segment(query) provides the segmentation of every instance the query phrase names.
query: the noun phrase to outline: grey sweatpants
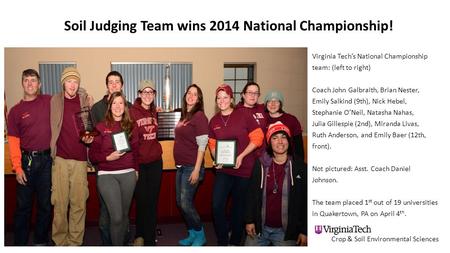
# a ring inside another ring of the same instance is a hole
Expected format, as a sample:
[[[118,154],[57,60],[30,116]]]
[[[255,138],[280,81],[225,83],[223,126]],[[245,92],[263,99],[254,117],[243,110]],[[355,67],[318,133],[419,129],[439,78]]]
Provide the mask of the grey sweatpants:
[[[122,174],[111,174],[99,175],[97,181],[99,190],[102,197],[106,204],[110,217],[110,231],[112,243],[114,245],[123,245],[125,234],[126,236],[129,217],[129,211],[135,187],[136,183],[136,173],[134,171]]]

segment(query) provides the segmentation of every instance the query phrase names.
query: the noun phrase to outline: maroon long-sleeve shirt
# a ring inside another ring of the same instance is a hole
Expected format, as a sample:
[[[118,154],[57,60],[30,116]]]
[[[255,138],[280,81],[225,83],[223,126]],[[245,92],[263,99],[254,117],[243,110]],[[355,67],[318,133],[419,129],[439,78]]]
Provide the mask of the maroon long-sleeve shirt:
[[[112,134],[118,133],[122,131],[120,124],[120,122],[115,122],[111,127],[107,127],[105,122],[101,122],[96,125],[97,130],[101,133],[95,137],[93,142],[90,147],[89,152],[89,158],[92,163],[97,166],[98,170],[109,171],[113,171],[126,169],[133,168],[137,171],[139,169],[138,162],[138,136],[137,129],[133,128],[129,142],[131,147],[131,151],[129,151],[117,160],[111,161],[107,161],[105,158],[115,151],[112,139]]]

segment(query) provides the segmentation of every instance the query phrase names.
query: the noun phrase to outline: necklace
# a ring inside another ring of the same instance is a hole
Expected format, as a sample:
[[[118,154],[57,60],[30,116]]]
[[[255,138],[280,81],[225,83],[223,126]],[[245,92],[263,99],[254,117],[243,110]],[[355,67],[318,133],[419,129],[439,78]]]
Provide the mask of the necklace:
[[[221,118],[224,125],[226,127],[229,120],[231,116],[231,114],[229,115],[228,116],[226,120],[224,120],[224,118],[222,114],[221,113]]]
[[[272,170],[274,181],[274,185],[272,193],[275,194],[277,194],[278,190],[278,186],[275,172],[275,165],[273,161],[272,162]]]

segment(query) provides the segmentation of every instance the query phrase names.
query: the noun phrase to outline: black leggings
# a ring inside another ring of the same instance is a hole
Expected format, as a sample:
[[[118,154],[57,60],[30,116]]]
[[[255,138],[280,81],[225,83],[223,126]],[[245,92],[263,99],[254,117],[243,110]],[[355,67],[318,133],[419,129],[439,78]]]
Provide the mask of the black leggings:
[[[139,164],[139,175],[135,190],[136,206],[136,237],[144,237],[144,245],[148,246],[155,245],[157,218],[157,206],[159,197],[162,173],[162,159],[148,164]]]

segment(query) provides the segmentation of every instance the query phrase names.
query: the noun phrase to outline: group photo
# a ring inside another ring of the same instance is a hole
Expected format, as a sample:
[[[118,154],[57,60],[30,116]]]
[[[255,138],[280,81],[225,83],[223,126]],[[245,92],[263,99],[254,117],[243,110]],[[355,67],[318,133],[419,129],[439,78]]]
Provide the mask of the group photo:
[[[307,87],[307,48],[4,48],[5,80],[4,107],[4,180],[5,246],[308,246]]]

